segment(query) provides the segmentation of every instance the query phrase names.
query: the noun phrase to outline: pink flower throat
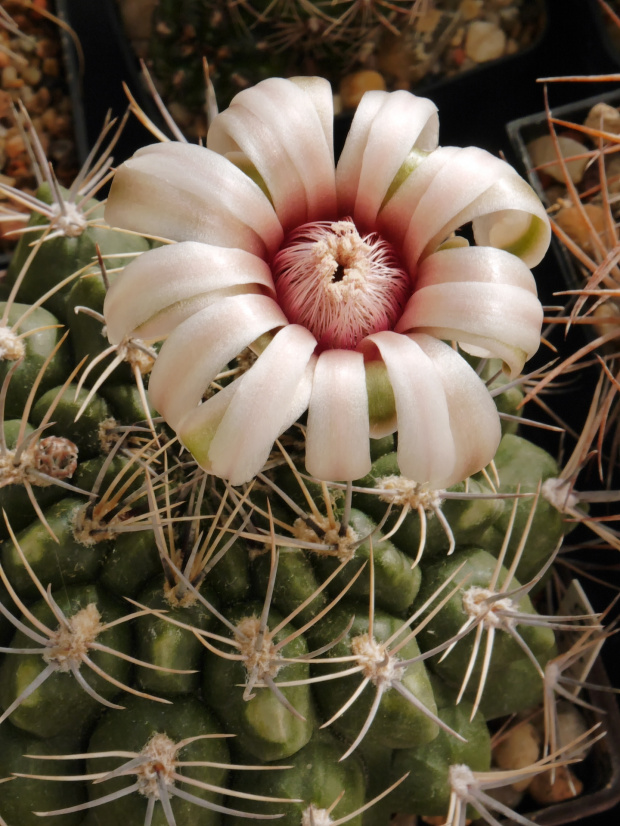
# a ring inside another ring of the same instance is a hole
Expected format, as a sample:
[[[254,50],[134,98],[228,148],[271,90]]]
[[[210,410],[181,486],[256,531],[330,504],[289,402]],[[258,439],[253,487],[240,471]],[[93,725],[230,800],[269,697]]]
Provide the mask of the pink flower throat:
[[[339,348],[354,350],[363,338],[373,333],[393,329],[413,289],[412,279],[401,265],[391,245],[374,232],[361,238],[351,218],[335,222],[315,222],[306,224],[291,232],[273,260],[272,271],[279,303],[290,322],[304,326],[316,337],[320,350]]]

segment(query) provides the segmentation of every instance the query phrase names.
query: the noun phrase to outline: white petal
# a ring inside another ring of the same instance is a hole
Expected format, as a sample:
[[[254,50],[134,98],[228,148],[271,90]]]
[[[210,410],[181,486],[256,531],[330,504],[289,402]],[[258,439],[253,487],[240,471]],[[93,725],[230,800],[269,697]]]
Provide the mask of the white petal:
[[[212,472],[236,485],[249,481],[265,464],[275,440],[306,409],[310,396],[311,384],[308,380],[302,385],[305,397],[295,397],[316,346],[316,339],[304,328],[298,325],[290,325],[280,330],[243,378],[217,430],[209,450],[209,456]],[[296,405],[290,403],[296,398]]]
[[[458,341],[471,353],[471,344],[475,350],[501,358],[510,368],[513,378],[520,372],[524,364],[539,348],[543,311],[530,281],[519,268],[512,268],[513,282],[523,280],[527,287],[501,282],[502,272],[494,271],[488,280],[467,281],[467,277],[475,278],[476,274],[471,264],[480,264],[479,277],[484,273],[485,253],[490,248],[462,248],[437,252],[424,261],[419,269],[421,277],[396,327],[397,332],[416,330],[439,338]],[[519,260],[504,252],[508,266],[506,272],[511,272],[510,259]],[[432,261],[432,266],[426,267],[426,261]],[[519,262],[528,274],[527,266]],[[458,267],[462,259],[465,267]],[[454,278],[450,281],[450,273],[454,273]],[[490,260],[498,258],[492,254]]]
[[[334,166],[333,129],[334,129],[333,96],[331,85],[325,78],[314,76],[296,76],[288,79],[304,91],[308,96],[317,112],[320,121],[331,158],[331,166]]]
[[[241,292],[251,292],[250,285],[258,285],[275,299],[275,293],[270,268],[261,258],[239,249],[219,247],[193,242],[184,242],[157,248],[138,257],[125,267],[121,276],[111,284],[106,296],[104,308],[108,338],[113,343],[119,343],[125,336],[134,335],[149,340],[157,340],[164,337],[189,316],[236,288]]]
[[[349,350],[326,350],[320,354],[315,370],[308,415],[306,443],[306,467],[311,474],[322,480],[352,480],[366,475],[370,469],[368,402],[366,388],[363,355]]]
[[[200,146],[170,142],[144,147],[117,169],[105,210],[105,219],[110,225],[181,241],[191,240],[227,247],[241,248],[263,258],[273,254],[281,244],[283,232],[272,206],[266,196],[254,182],[223,157]]]
[[[412,217],[421,199],[430,186],[432,181],[455,154],[461,151],[455,147],[439,147],[415,168],[392,196],[380,212],[377,219],[379,231],[397,247],[401,246],[412,222]]]
[[[369,231],[374,227],[375,219],[390,185],[401,166],[413,148],[428,151],[436,149],[439,127],[436,106],[429,100],[401,90],[392,93],[380,92],[366,93],[357,110],[338,165],[336,176],[341,214],[352,214],[357,225],[364,231]]]
[[[354,211],[355,203],[363,160],[363,154],[374,117],[384,103],[387,93],[379,91],[369,91],[364,94],[355,112],[336,170],[336,179],[338,198],[338,208],[340,216],[352,216]]]
[[[245,154],[256,168],[267,186],[280,221],[287,230],[305,222],[336,217],[336,195],[332,148],[325,138],[324,128],[312,98],[298,85],[282,78],[270,78],[237,94],[228,109],[214,119],[207,137],[207,147],[221,153],[239,150]]]
[[[453,231],[468,221],[465,210],[483,193],[502,177],[509,177],[511,181],[522,180],[509,165],[484,150],[474,147],[465,147],[450,156],[447,161],[433,178],[417,205],[404,240],[404,257],[409,266],[414,265],[422,255],[430,254]]]
[[[353,216],[357,226],[364,231],[370,231],[374,228],[378,212],[392,182],[413,148],[431,152],[437,147],[439,125],[436,105],[427,99],[415,96],[403,89],[387,95],[384,103],[372,121],[363,155]]]
[[[536,352],[539,346],[543,315],[539,300],[529,292],[508,285],[486,284],[443,284],[422,289],[413,295],[397,327],[398,331],[413,330],[427,333],[438,338],[473,345],[503,360],[509,367],[513,379],[520,373],[526,360]]]
[[[549,246],[551,235],[550,223],[545,210],[537,195],[525,181],[518,177],[514,180],[507,179],[498,182],[486,193],[470,206],[466,214],[466,220],[472,220],[474,235],[477,244],[494,246],[505,250],[519,257],[530,267],[536,266],[543,258]]]
[[[415,283],[416,290],[431,285],[460,282],[509,284],[537,295],[536,282],[529,268],[520,258],[503,250],[487,246],[471,247],[463,246],[458,248],[442,249],[425,258],[418,268]]]
[[[151,374],[149,393],[152,404],[175,430],[183,415],[197,406],[209,385],[224,366],[264,333],[288,323],[278,305],[268,297],[256,295],[243,295],[224,298],[215,304],[193,315],[175,329],[163,345]]]
[[[251,421],[247,436],[257,457],[253,467],[248,463],[246,454],[238,451],[238,464],[228,463],[225,458],[222,466],[211,461],[210,452],[213,444],[221,441],[219,429],[234,401],[267,351],[266,349],[255,365],[246,373],[202,404],[188,413],[179,423],[178,433],[181,440],[204,470],[229,479],[234,484],[241,484],[248,481],[259,472],[275,438],[265,432],[273,426],[262,417],[255,416]],[[292,425],[308,406],[316,357],[312,355],[296,386],[290,394],[282,393],[282,410],[277,413],[282,432]],[[265,446],[268,452],[259,456],[257,448]],[[240,435],[238,431],[234,439],[235,444]],[[278,335],[291,328],[282,329]],[[227,452],[225,448],[222,455],[226,457]]]
[[[419,483],[427,482],[434,486],[453,472],[456,458],[445,391],[433,363],[414,340],[394,332],[387,331],[368,336],[367,341],[372,341],[377,347],[386,366],[395,398],[398,428],[398,463],[402,474]]]
[[[462,357],[444,342],[427,335],[414,333],[409,335],[431,359],[445,391],[450,418],[450,427],[456,450],[456,462],[451,474],[437,483],[437,487],[445,488],[457,483],[483,468],[493,459],[501,437],[501,427],[496,407],[484,383]]]

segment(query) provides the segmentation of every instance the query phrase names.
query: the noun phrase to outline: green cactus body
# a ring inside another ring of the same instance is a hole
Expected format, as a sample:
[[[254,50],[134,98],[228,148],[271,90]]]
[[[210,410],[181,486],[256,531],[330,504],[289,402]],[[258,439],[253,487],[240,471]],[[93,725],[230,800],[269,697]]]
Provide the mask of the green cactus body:
[[[393,663],[393,674],[383,674],[379,668],[376,675],[372,674],[373,652],[376,666],[380,664],[386,652],[379,647],[403,627],[402,621],[383,612],[374,612],[373,635],[369,636],[367,609],[361,604],[349,603],[337,606],[323,622],[312,631],[310,638],[313,646],[324,645],[339,638],[346,629],[353,615],[353,624],[344,637],[329,652],[329,657],[355,656],[354,664],[358,663],[362,666],[360,674],[333,679],[325,683],[317,683],[315,692],[324,716],[328,719],[332,718],[366,679],[368,685],[355,704],[334,720],[334,728],[351,742],[358,736],[361,726],[371,712],[373,701],[379,694],[380,701],[367,737],[372,742],[388,748],[405,748],[414,744],[428,743],[436,737],[439,730],[435,722],[394,688],[389,681],[401,683],[432,715],[436,714],[436,705],[426,668],[422,662],[416,662],[401,669],[398,662],[419,656],[420,651],[414,639],[409,641],[399,652]],[[334,675],[344,670],[344,665],[313,666],[315,676],[326,673]]]
[[[63,664],[67,646],[62,636],[44,657],[38,654],[16,655],[7,654],[0,668],[0,704],[6,710],[28,685],[40,675],[49,664],[58,662],[58,668],[10,715],[11,722],[19,728],[39,736],[50,737],[65,733],[86,731],[87,727],[100,712],[101,704],[83,689],[74,675]],[[71,621],[80,616],[82,624],[78,633],[92,634],[96,642],[127,654],[131,649],[131,632],[125,624],[98,631],[96,626],[101,622],[120,619],[124,614],[123,606],[110,596],[92,586],[78,587],[54,593],[55,602]],[[97,668],[103,670],[114,680],[126,682],[129,677],[131,667],[128,662],[105,651],[94,650],[90,655]],[[91,671],[83,677],[94,690],[106,700],[110,700],[119,693],[120,688]],[[29,608],[32,615],[52,630],[59,630],[58,621],[44,599]],[[31,647],[31,641],[19,630],[12,640],[12,648]]]
[[[97,268],[97,246],[102,254],[127,252],[129,258],[115,260],[115,266],[122,266],[132,259],[130,255],[148,250],[148,243],[141,237],[121,234],[104,226],[81,226],[69,234],[60,234],[41,243],[34,260],[18,290],[17,300],[24,303],[33,303],[49,290],[57,289],[46,301],[44,306],[62,321],[67,319],[66,299],[70,289],[70,282],[58,289],[62,281],[86,267]],[[6,290],[14,285],[32,250],[30,245],[43,235],[43,231],[25,234],[21,237],[10,263],[4,284]],[[37,198],[45,204],[54,204],[54,198],[48,184],[42,184],[37,191]],[[83,207],[83,212],[88,212],[90,221],[97,217],[101,218],[102,209],[94,198]],[[28,227],[42,226],[50,223],[45,215],[33,214]]]
[[[228,611],[228,618],[236,627],[236,637],[240,642],[243,661],[230,661],[211,653],[206,656],[203,674],[203,692],[230,730],[236,734],[239,747],[257,758],[268,762],[285,758],[295,753],[309,741],[315,728],[315,714],[309,686],[303,684],[281,690],[298,715],[293,714],[267,687],[257,688],[244,697],[244,688],[254,663],[253,653],[257,650],[253,641],[257,638],[261,605],[250,603]],[[280,667],[268,668],[266,672],[278,682],[307,679],[309,667],[302,661]],[[294,629],[286,624],[273,638],[268,633],[258,653],[257,665],[259,669],[272,657],[271,646],[286,638]],[[282,649],[282,657],[302,657],[309,652],[303,636],[298,636]],[[269,621],[272,626],[280,624],[281,617],[272,610]],[[265,652],[262,662],[260,652]]]

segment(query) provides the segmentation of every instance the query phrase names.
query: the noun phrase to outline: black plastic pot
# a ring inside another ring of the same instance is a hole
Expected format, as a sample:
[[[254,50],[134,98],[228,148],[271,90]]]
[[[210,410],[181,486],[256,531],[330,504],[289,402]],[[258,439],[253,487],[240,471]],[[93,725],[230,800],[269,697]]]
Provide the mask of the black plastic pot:
[[[539,174],[533,165],[527,146],[535,139],[549,134],[549,129],[546,112],[542,111],[507,123],[506,128],[513,152],[518,160],[521,172],[526,175],[530,183],[546,206],[551,206]],[[616,107],[620,106],[620,93],[617,89],[603,94],[593,95],[573,103],[558,107],[552,106],[552,116],[576,124],[582,124],[590,109],[600,101]],[[554,239],[552,243],[553,250],[560,268],[565,287],[571,289],[583,286],[584,279],[579,271],[577,262],[564,246]],[[589,91],[589,84],[572,84],[579,86],[581,90]]]

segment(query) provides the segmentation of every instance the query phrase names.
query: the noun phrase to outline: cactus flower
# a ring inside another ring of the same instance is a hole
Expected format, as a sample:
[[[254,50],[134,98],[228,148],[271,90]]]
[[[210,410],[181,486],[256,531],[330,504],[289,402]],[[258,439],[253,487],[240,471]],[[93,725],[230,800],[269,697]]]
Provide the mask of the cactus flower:
[[[398,431],[398,459],[402,474],[435,487],[446,487],[481,469],[492,459],[501,436],[498,415],[486,387],[459,352],[500,358],[513,377],[539,346],[542,312],[530,267],[540,262],[551,234],[545,211],[533,191],[507,163],[478,148],[438,147],[438,118],[434,103],[406,92],[367,92],[359,106],[337,166],[334,161],[332,95],[328,82],[319,78],[269,79],[239,93],[210,126],[206,147],[170,141],[144,147],[117,170],[104,216],[109,224],[174,241],[137,257],[111,287],[105,303],[106,328],[112,344],[134,336],[146,341],[165,340],[149,381],[150,400],[204,469],[238,484],[249,481],[264,466],[275,439],[306,411],[306,467],[320,479],[353,480],[370,469],[369,440]],[[249,346],[258,357],[248,370],[207,399],[205,393],[220,371]],[[471,223],[474,245],[455,232]]]

